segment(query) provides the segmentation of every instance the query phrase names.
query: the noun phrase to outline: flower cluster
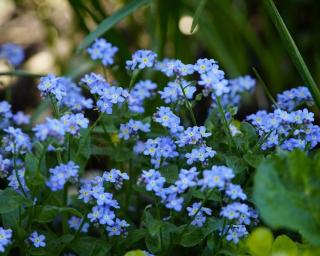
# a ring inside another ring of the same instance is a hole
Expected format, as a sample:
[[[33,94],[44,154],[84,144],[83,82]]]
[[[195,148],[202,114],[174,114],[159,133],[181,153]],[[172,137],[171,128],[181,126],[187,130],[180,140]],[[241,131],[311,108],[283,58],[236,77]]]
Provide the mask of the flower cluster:
[[[241,76],[237,78],[229,80],[228,82],[228,86],[229,90],[221,95],[221,102],[224,107],[229,106],[227,105],[237,106],[240,104],[241,98],[244,93],[250,93],[254,90],[256,82],[257,81],[250,76],[248,75],[246,76]],[[214,95],[212,95],[212,97],[214,104],[216,103],[216,99]]]
[[[4,252],[5,251],[5,247],[9,245],[12,241],[11,242],[12,234],[12,230],[10,229],[5,229],[2,227],[0,227],[0,252]]]
[[[129,110],[134,113],[144,113],[144,103],[145,99],[150,99],[153,95],[153,91],[157,88],[157,84],[156,84],[149,80],[141,80],[133,86],[131,90],[129,95],[128,102]]]
[[[157,112],[155,113],[153,118],[155,122],[159,123],[164,127],[168,128],[169,129],[171,134],[176,134],[179,132],[183,131],[184,128],[180,125],[180,118],[173,113],[169,107],[165,107],[161,106],[163,107],[159,107]]]
[[[98,39],[97,38],[90,48],[87,49],[88,52],[92,60],[101,60],[104,66],[108,66],[113,64],[114,62],[114,56],[118,50],[118,47],[113,46],[113,45],[102,38]]]
[[[306,87],[300,86],[283,92],[277,95],[277,107],[283,110],[289,111],[293,111],[294,110],[299,106],[305,103],[309,104],[313,104],[313,99],[311,94],[308,88]]]
[[[0,59],[6,59],[9,64],[13,66],[19,66],[24,60],[25,56],[24,51],[21,46],[12,43],[8,43],[0,46]]]
[[[314,118],[314,114],[306,109],[289,112],[280,109],[276,109],[273,113],[268,113],[265,111],[259,111],[255,114],[249,115],[247,118],[257,130],[259,135],[263,140],[261,147],[264,150],[273,148],[278,146],[283,149],[291,151],[296,148],[302,149],[303,150],[307,148],[314,148],[320,141],[320,127],[313,124]]]
[[[86,181],[85,180],[79,192],[79,199],[82,199],[86,203],[88,203],[93,206],[91,211],[88,215],[90,222],[102,225],[107,231],[109,236],[113,236],[117,235],[126,234],[126,229],[129,225],[126,221],[118,218],[116,216],[114,209],[119,209],[120,207],[118,201],[115,200],[112,193],[106,192],[106,183],[110,183],[114,185],[117,190],[121,188],[124,180],[128,180],[129,178],[127,174],[115,169],[111,169],[113,170],[104,172],[102,176],[98,176],[93,179],[94,180]]]
[[[166,208],[178,211],[182,211],[184,200],[182,196],[190,187],[194,190],[198,188],[210,197],[210,194],[215,191],[222,193],[225,198],[225,201],[236,200],[246,200],[247,197],[239,185],[236,185],[230,182],[235,176],[233,170],[225,166],[212,166],[212,168],[207,170],[203,170],[201,179],[198,177],[199,173],[195,166],[188,170],[186,169],[181,169],[177,180],[171,185],[165,188],[166,180],[159,171],[152,169],[143,172],[138,183],[145,184],[146,190],[154,192],[156,196],[160,197],[162,202]],[[231,231],[226,228],[227,232],[232,233],[232,238],[226,238],[229,240],[233,240],[236,244],[241,237],[248,233],[244,225],[250,225],[253,219],[257,218],[255,211],[246,204],[234,201],[221,208],[220,216],[234,221],[234,225],[230,226]],[[195,202],[190,206],[186,208],[186,209],[192,221],[191,224],[200,227],[204,226],[207,216],[212,216],[212,210],[206,207],[200,202]],[[243,233],[237,232],[241,226],[241,230],[246,230]],[[233,235],[236,231],[237,236]]]
[[[143,148],[142,152],[146,155],[151,157],[151,163],[155,166],[153,167],[158,168],[162,165],[166,165],[166,159],[177,157],[179,155],[177,151],[176,150],[176,146],[173,140],[169,137],[158,137],[154,139],[148,139],[143,146]]]
[[[75,216],[73,216],[68,220],[68,224],[70,228],[76,231],[79,230],[80,226],[81,228],[80,233],[81,232],[83,233],[87,233],[90,225],[88,224],[90,223],[85,222],[82,226],[82,228],[81,226],[81,224],[83,220],[82,218],[79,218]]]
[[[10,126],[6,129],[4,129],[7,135],[3,137],[2,141],[3,145],[3,150],[6,152],[13,154],[24,154],[31,150],[31,143],[30,139],[28,135],[22,132],[23,131],[19,128],[15,128]]]
[[[46,76],[41,78],[38,87],[42,97],[54,97],[59,103],[67,94],[67,90],[65,86],[65,82],[63,78],[59,77],[57,77],[52,74],[50,74]]]
[[[161,99],[163,99],[165,103],[169,104],[171,103],[175,103],[179,101],[183,101],[185,100],[184,95],[185,95],[187,99],[192,100],[193,96],[196,91],[196,87],[192,85],[191,85],[185,80],[180,80],[179,82],[177,81],[173,82],[169,82],[166,87],[164,87],[163,91],[159,91],[160,96],[161,94]]]
[[[87,75],[81,80],[89,89],[92,94],[96,97],[98,97],[97,102],[97,107],[100,112],[108,114],[112,114],[114,105],[121,105],[129,95],[128,91],[118,86],[112,86],[107,83],[102,76],[98,75],[94,73],[90,73],[92,74]]]
[[[87,128],[89,124],[89,120],[81,113],[75,114],[67,114],[63,115],[60,119],[46,118],[46,122],[36,125],[33,129],[36,138],[41,141],[52,140],[52,139],[56,140],[60,144],[64,143],[65,134],[77,135],[77,137],[80,133],[80,129]]]
[[[131,119],[125,124],[120,124],[120,127],[119,138],[124,138],[122,139],[127,140],[134,135],[138,135],[138,131],[144,132],[146,133],[150,131],[150,124],[148,123],[144,123],[140,121],[136,121],[136,120]]]
[[[157,56],[158,55],[150,50],[137,50],[132,56],[132,60],[127,60],[126,63],[126,68],[129,70],[141,69],[150,68],[154,66],[156,61]]]
[[[78,179],[78,176],[79,166],[74,163],[73,161],[70,161],[66,164],[61,164],[57,166],[54,168],[49,169],[49,172],[51,175],[46,183],[49,188],[53,191],[57,191],[63,189],[65,185],[68,181],[73,181]]]

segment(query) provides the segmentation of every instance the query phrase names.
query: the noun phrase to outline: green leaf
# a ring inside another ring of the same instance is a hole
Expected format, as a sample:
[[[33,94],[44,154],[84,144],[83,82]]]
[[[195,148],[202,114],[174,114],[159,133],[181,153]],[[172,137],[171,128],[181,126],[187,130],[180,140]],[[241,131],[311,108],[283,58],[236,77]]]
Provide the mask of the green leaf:
[[[0,72],[0,76],[10,76],[27,77],[39,77],[46,76],[46,74],[41,74],[29,73],[28,71],[20,70],[13,70],[15,71]]]
[[[101,36],[124,18],[132,13],[137,9],[144,5],[151,3],[154,0],[133,0],[115,13],[101,22],[96,29],[86,36],[84,40],[83,40],[78,48],[78,52],[86,48],[97,38]]]
[[[25,169],[26,167],[25,174],[25,180],[28,187],[28,188],[36,194],[39,190],[45,186],[45,180],[44,176],[40,173],[40,171],[38,167],[39,165],[39,161],[37,157],[30,153],[26,155],[25,160]]]
[[[260,227],[261,228],[257,228],[251,233],[246,242],[247,247],[248,247],[251,254],[251,255],[258,256],[269,256],[270,254],[273,242],[273,235],[271,231],[269,229]]]
[[[134,250],[136,251],[131,251],[126,253],[124,256],[145,256],[146,255],[143,251],[139,250]]]
[[[73,208],[69,207],[62,207],[46,205],[47,206],[37,206],[35,209],[36,214],[35,219],[35,221],[42,223],[45,223],[53,221],[57,216],[58,215],[64,213],[68,213],[76,216],[82,218],[83,216],[79,211]]]
[[[284,235],[280,235],[282,236],[278,236],[272,246],[272,255],[276,255],[293,256],[297,256],[301,254],[298,254],[298,249],[295,243],[288,237]]]
[[[185,247],[191,247],[195,246],[201,242],[205,237],[205,235],[202,231],[202,230],[196,227],[190,227],[182,236],[180,244]]]
[[[151,236],[154,236],[159,233],[162,225],[162,223],[161,221],[154,218],[153,217],[148,211],[145,211],[145,220],[148,232]]]
[[[314,184],[319,184],[320,179],[318,174],[319,170],[313,169],[315,162],[311,157],[307,157],[306,153],[296,151],[289,153],[283,153],[280,155],[274,155],[269,157],[262,162],[258,168],[255,176],[254,187],[253,189],[254,193],[253,198],[258,208],[262,218],[265,222],[274,228],[287,228],[301,233],[311,244],[320,245],[320,219],[318,202],[320,201],[320,186],[313,187]],[[320,154],[317,154],[314,159],[318,158]],[[309,176],[304,178],[302,176]]]
[[[266,7],[269,14],[280,35],[286,49],[298,71],[303,79],[305,83],[309,88],[312,95],[319,109],[320,107],[320,91],[311,74],[300,53],[298,48],[295,43],[283,20],[274,3],[273,0],[265,0]]]
[[[69,248],[73,250],[75,252],[80,256],[99,256],[106,255],[111,248],[111,245],[106,243],[106,242],[99,239],[93,237],[85,236],[86,237],[81,237],[76,240],[69,245]]]
[[[147,247],[150,252],[156,254],[160,252],[161,250],[161,235],[159,232],[158,234],[154,236],[148,235],[146,236],[145,241]]]
[[[32,205],[32,201],[31,200],[26,198],[14,190],[9,188],[8,188],[4,190],[0,190],[0,214],[11,212],[21,206],[25,206],[28,207]]]
[[[199,20],[199,16],[200,16],[204,8],[207,1],[208,0],[200,0],[199,4],[198,4],[197,8],[193,17],[193,20],[191,28],[190,33],[194,33],[193,32],[197,25]]]

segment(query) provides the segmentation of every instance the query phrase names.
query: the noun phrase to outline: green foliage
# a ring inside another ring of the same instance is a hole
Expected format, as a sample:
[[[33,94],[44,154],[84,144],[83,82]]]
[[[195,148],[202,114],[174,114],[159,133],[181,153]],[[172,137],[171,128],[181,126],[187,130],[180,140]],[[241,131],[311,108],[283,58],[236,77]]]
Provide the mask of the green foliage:
[[[101,22],[97,28],[92,32],[88,35],[86,37],[78,47],[78,51],[80,51],[86,48],[97,38],[101,36],[116,24],[124,18],[134,12],[138,8],[151,2],[153,0],[133,0],[128,4],[123,7],[115,13]]]
[[[265,0],[265,3],[270,16],[271,16],[273,22],[277,28],[280,35],[289,54],[305,83],[308,87],[313,96],[317,106],[320,108],[320,91],[311,74],[300,53],[298,48],[295,43],[279,13],[273,1],[274,0]]]
[[[312,157],[303,152],[297,151],[289,153],[282,152],[270,156],[261,163],[257,170],[254,187],[254,200],[264,221],[274,228],[287,228],[299,232],[306,240],[315,245],[320,245],[320,211],[319,204],[315,203],[320,201],[320,169],[319,152]]]

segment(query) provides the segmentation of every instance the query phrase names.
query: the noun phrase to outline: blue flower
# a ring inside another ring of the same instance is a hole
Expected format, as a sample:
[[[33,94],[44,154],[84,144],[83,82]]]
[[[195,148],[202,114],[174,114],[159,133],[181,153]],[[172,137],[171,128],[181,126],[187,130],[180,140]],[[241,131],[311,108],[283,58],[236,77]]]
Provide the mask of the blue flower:
[[[23,61],[25,57],[24,51],[21,46],[12,43],[8,43],[1,46],[0,47],[0,59],[6,59],[10,65],[15,66],[19,66]]]
[[[196,168],[197,167],[193,167],[189,170],[185,169],[181,169],[179,175],[178,180],[173,184],[175,184],[177,188],[179,193],[181,193],[188,189],[188,188],[193,187],[197,185],[197,177],[199,173]]]
[[[194,145],[199,143],[201,144],[204,140],[204,138],[211,136],[211,133],[206,131],[206,129],[204,126],[198,127],[199,126],[195,126],[193,127],[189,127],[181,133],[177,135],[177,138],[176,143],[180,146],[178,147],[182,147],[186,145]]]
[[[225,166],[215,166],[215,165],[209,170],[204,170],[203,173],[203,179],[199,180],[198,184],[204,189],[208,188],[211,189],[216,188],[220,189],[224,189],[225,186],[234,176],[233,170]]]
[[[25,179],[25,169],[24,168],[18,169],[17,172],[19,177],[20,183],[19,185],[19,183],[15,172],[12,172],[10,176],[7,177],[8,183],[9,181],[8,186],[21,193],[22,193],[20,185],[21,184],[22,187],[24,192],[28,192],[29,190],[26,184]]]
[[[95,94],[102,95],[103,92],[105,88],[107,88],[110,86],[103,77],[99,74],[93,73],[87,74],[81,79],[81,83],[85,84],[89,89],[91,94]]]
[[[46,118],[46,119],[45,123],[39,124],[37,124],[32,130],[35,132],[35,136],[38,140],[43,141],[52,138],[62,144],[64,140],[64,137],[66,132],[66,128],[64,124],[59,120],[58,119]]]
[[[87,128],[89,124],[89,120],[87,118],[86,119],[82,113],[79,113],[75,114],[66,114],[61,117],[61,121],[64,126],[64,128],[65,132],[69,133],[72,135],[80,135],[80,129],[85,128]]]
[[[211,147],[208,147],[204,145],[197,148],[193,148],[191,152],[192,153],[186,153],[185,156],[187,159],[187,164],[191,165],[192,164],[195,162],[199,162],[206,163],[207,160],[214,157],[216,153]]]
[[[193,217],[193,222],[192,220],[191,224],[198,227],[202,227],[206,221],[206,215],[210,215],[209,216],[212,214],[212,210],[208,208],[201,206],[201,202],[195,202],[189,207],[187,207],[188,215],[188,216]]]
[[[75,216],[73,216],[68,220],[68,224],[70,228],[75,230],[76,232],[79,229],[82,222],[82,219]],[[89,223],[85,222],[82,227],[80,231],[80,232],[85,233],[87,233],[89,228]]]
[[[6,135],[2,138],[3,148],[4,152],[9,152],[13,154],[24,154],[30,151],[32,146],[28,135],[22,132],[23,131],[19,128],[15,128],[10,126],[6,129],[4,129],[4,130],[7,135]]]
[[[12,241],[11,242],[12,234],[12,230],[10,229],[5,229],[2,227],[0,227],[0,252],[4,252],[5,251],[5,247],[9,245]]]
[[[90,109],[93,107],[93,103],[92,99],[88,99],[83,96],[81,88],[76,84],[69,78],[62,77],[61,80],[65,87],[67,92],[68,92],[65,97],[63,97],[60,103],[61,106],[64,106],[69,108],[73,111],[78,112],[85,109]]]
[[[236,244],[238,243],[240,239],[248,234],[246,227],[243,225],[232,225],[231,228],[227,227],[228,229],[226,236],[226,240],[228,241],[232,241]]]
[[[282,92],[283,93],[277,95],[277,106],[281,109],[288,111],[292,111],[298,107],[299,106],[305,103],[309,104],[313,104],[313,99],[311,94],[308,88],[303,86],[295,88]]]
[[[164,87],[163,91],[158,91],[165,103],[174,103],[178,101],[182,101],[185,99],[184,96],[183,92],[179,84],[180,82],[184,90],[185,96],[186,94],[187,99],[192,99],[194,94],[196,90],[196,87],[191,85],[185,80],[181,80],[179,83],[179,81],[173,82],[169,82],[166,87]]]
[[[172,209],[178,212],[181,211],[184,200],[182,197],[176,197],[176,195],[174,194],[171,195],[170,194],[166,200],[165,204],[166,208],[171,209]]]
[[[34,247],[38,248],[41,247],[45,247],[46,245],[45,241],[46,237],[44,235],[36,233],[38,232],[36,231],[35,231],[29,236],[29,240],[33,243]]]
[[[61,164],[55,167],[56,168],[51,168],[50,167],[49,172],[51,175],[49,179],[46,183],[49,188],[53,191],[57,191],[63,189],[65,184],[69,181],[77,180],[78,176],[79,166],[74,163],[73,161],[70,161],[66,164]]]
[[[127,60],[126,63],[126,67],[128,70],[143,69],[148,67],[149,68],[153,67],[155,64],[157,56],[158,55],[150,50],[137,50],[132,56],[132,60]]]
[[[120,127],[119,138],[123,138],[123,139],[127,140],[131,137],[129,136],[137,135],[138,133],[138,131],[145,132],[149,132],[150,130],[150,124],[148,123],[143,123],[143,122],[131,119],[125,124],[120,124]]]
[[[117,218],[113,226],[107,226],[106,230],[107,230],[109,236],[117,236],[122,234],[126,234],[126,227],[130,226],[129,225],[125,220],[121,220]]]
[[[114,56],[118,50],[118,47],[113,46],[113,45],[102,38],[98,39],[97,38],[90,48],[87,49],[88,52],[92,60],[97,60],[97,59],[101,60],[104,66],[112,65],[114,62]]]
[[[242,189],[239,185],[235,185],[231,183],[229,184],[228,185],[226,189],[226,194],[233,200],[237,199],[238,198],[242,200],[246,200],[247,196],[244,193]]]
[[[3,120],[1,119],[10,119],[12,117],[11,106],[7,101],[1,101],[0,104],[0,118],[2,122]]]
[[[46,97],[50,96],[54,96],[57,101],[60,102],[67,94],[66,88],[64,83],[63,78],[54,76],[53,74],[50,74],[46,76],[41,78],[38,87],[41,93],[41,96]]]
[[[30,115],[27,115],[21,111],[18,111],[17,113],[12,116],[12,118],[15,124],[20,125],[26,125],[30,123]]]
[[[175,134],[179,132],[183,131],[184,128],[180,125],[180,118],[173,113],[169,107],[165,107],[161,106],[163,107],[159,107],[157,112],[155,113],[153,118],[155,122],[157,122],[161,124],[163,126],[169,129],[172,134]]]
[[[174,76],[175,72],[176,61],[178,60],[174,59],[168,59],[166,58],[161,61],[158,61],[156,64],[155,69],[160,71],[166,75],[166,76],[170,77]]]
[[[204,58],[202,59],[198,59],[195,65],[194,66],[194,70],[201,74],[207,73],[213,69],[217,69],[218,67],[217,62],[215,60],[211,59]]]

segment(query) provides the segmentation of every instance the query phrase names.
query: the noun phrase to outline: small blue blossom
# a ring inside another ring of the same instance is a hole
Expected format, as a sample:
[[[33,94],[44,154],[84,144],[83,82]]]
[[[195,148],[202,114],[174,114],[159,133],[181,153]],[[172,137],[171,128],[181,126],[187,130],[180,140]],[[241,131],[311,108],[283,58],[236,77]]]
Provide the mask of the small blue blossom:
[[[226,184],[230,182],[230,181],[234,176],[233,170],[225,166],[215,166],[215,165],[209,170],[204,170],[203,173],[203,179],[199,180],[198,185],[202,186],[202,189],[207,189],[205,188],[214,189],[212,188],[224,189]]]
[[[194,66],[194,70],[201,74],[207,73],[213,69],[217,69],[218,67],[217,62],[215,60],[211,59],[203,58],[205,59],[198,59],[195,65]]]
[[[0,46],[0,59],[6,59],[10,65],[15,66],[19,66],[24,60],[25,56],[24,51],[22,47],[16,44],[11,43],[7,43]]]
[[[126,63],[126,68],[129,70],[141,69],[148,68],[152,68],[155,64],[157,56],[158,55],[150,50],[137,50],[132,56],[132,60],[127,60]]]
[[[20,184],[18,180],[15,172],[13,172],[7,177],[8,183],[9,181],[8,186],[21,193],[23,192],[21,190],[20,183],[22,187],[24,192],[29,192],[29,190],[26,184],[25,179],[25,169],[23,168],[17,170],[18,176],[19,176]]]
[[[30,151],[32,146],[28,135],[22,132],[23,131],[19,128],[9,127],[6,129],[4,129],[4,131],[7,135],[2,138],[3,148],[5,152],[9,152],[13,154],[24,154]]]
[[[68,224],[70,228],[75,230],[76,232],[79,229],[82,222],[82,219],[75,216],[73,216],[68,220]],[[85,233],[87,233],[89,228],[89,223],[85,222],[82,227],[80,231],[80,232]]]
[[[61,120],[49,118],[46,118],[45,122],[41,124],[37,124],[32,130],[35,132],[35,136],[38,140],[43,141],[47,140],[52,138],[56,140],[60,143],[63,143],[66,130],[65,126],[61,121]]]
[[[232,225],[232,227],[228,229],[226,236],[226,240],[229,241],[233,241],[233,243],[237,244],[241,238],[247,235],[249,233],[244,225]]]
[[[104,89],[110,87],[110,83],[109,85],[104,78],[99,74],[93,73],[87,74],[81,79],[81,83],[86,85],[89,89],[91,94],[95,94],[102,95]]]
[[[199,126],[195,126],[193,127],[189,127],[185,130],[182,133],[178,134],[176,142],[179,146],[180,147],[182,147],[188,145],[194,145],[199,143],[201,144],[204,140],[206,138],[212,135],[211,134],[211,133],[206,131],[206,129],[204,126],[198,127]]]
[[[34,247],[38,248],[41,247],[45,247],[46,245],[45,241],[46,237],[44,235],[40,234],[39,235],[37,231],[35,231],[29,236],[29,240],[33,243]]]
[[[106,39],[101,38],[100,39],[96,39],[95,41],[90,48],[87,49],[88,52],[92,60],[101,60],[104,66],[108,66],[113,64],[114,62],[114,56],[118,50],[118,47],[114,46],[110,43],[105,40]]]
[[[193,217],[193,222],[192,220],[191,224],[198,227],[202,227],[206,221],[206,215],[210,216],[212,214],[212,210],[201,205],[201,202],[195,202],[189,207],[187,207],[188,216]]]
[[[50,167],[49,172],[51,175],[49,179],[46,183],[49,188],[53,191],[57,191],[63,189],[65,184],[69,181],[77,180],[78,176],[79,166],[74,163],[73,161],[70,161],[66,164],[61,164],[55,167],[56,168],[51,168]]]
[[[18,111],[17,113],[12,116],[12,118],[15,124],[18,125],[26,125],[30,124],[30,115],[27,115],[21,111]]]
[[[226,189],[226,195],[227,195],[233,200],[237,199],[238,198],[242,200],[246,200],[247,197],[244,193],[242,189],[239,185],[235,185],[231,183],[229,184],[228,185]]]
[[[170,130],[171,134],[175,134],[179,132],[183,131],[184,128],[180,125],[180,118],[173,113],[169,107],[165,107],[161,106],[163,107],[159,107],[157,112],[155,113],[153,118],[155,122],[159,123]]]
[[[205,164],[206,163],[208,159],[212,158],[216,155],[216,151],[215,151],[210,147],[203,145],[205,146],[201,146],[198,148],[193,148],[191,152],[192,153],[186,153],[185,156],[187,159],[187,164],[191,165],[192,164],[195,162],[201,162]]]
[[[46,76],[41,78],[38,87],[41,93],[41,96],[46,97],[50,96],[54,96],[57,101],[60,102],[67,94],[65,83],[63,79],[64,78],[54,76],[53,74],[50,74]]]
[[[118,236],[122,234],[126,235],[127,234],[126,229],[129,225],[125,220],[121,220],[117,218],[113,226],[107,226],[106,230],[107,230],[109,236]]]
[[[10,229],[5,229],[2,227],[0,227],[0,252],[4,252],[5,251],[5,247],[9,245],[10,243],[11,245],[12,239],[11,241],[12,237],[12,230]]]
[[[302,86],[295,88],[285,91],[280,94],[277,95],[277,106],[281,109],[288,111],[292,111],[298,107],[299,106],[305,103],[310,105],[313,104],[313,99],[311,94],[308,88],[303,86]]]
[[[161,61],[158,61],[156,64],[155,69],[162,72],[164,74],[168,77],[170,77],[174,76],[175,72],[176,59],[170,59],[166,58]]]
[[[182,81],[170,82],[168,83],[166,87],[164,87],[163,91],[159,91],[160,96],[161,94],[161,99],[163,99],[165,103],[174,103],[179,101],[183,101],[185,99],[184,96],[183,92],[179,83],[181,83],[182,87],[187,98],[188,99],[192,99],[194,94],[196,90],[196,86],[191,85],[185,80],[180,80]]]
[[[87,118],[86,119],[82,113],[79,113],[75,114],[66,114],[60,118],[61,121],[64,126],[64,128],[65,132],[69,133],[72,135],[80,135],[80,129],[87,128],[89,124],[89,120]]]
[[[150,131],[150,124],[148,123],[143,123],[143,122],[131,119],[125,124],[120,124],[120,127],[119,138],[123,138],[124,140],[128,140],[131,136],[135,136],[138,135],[138,131],[145,132],[145,133]]]

